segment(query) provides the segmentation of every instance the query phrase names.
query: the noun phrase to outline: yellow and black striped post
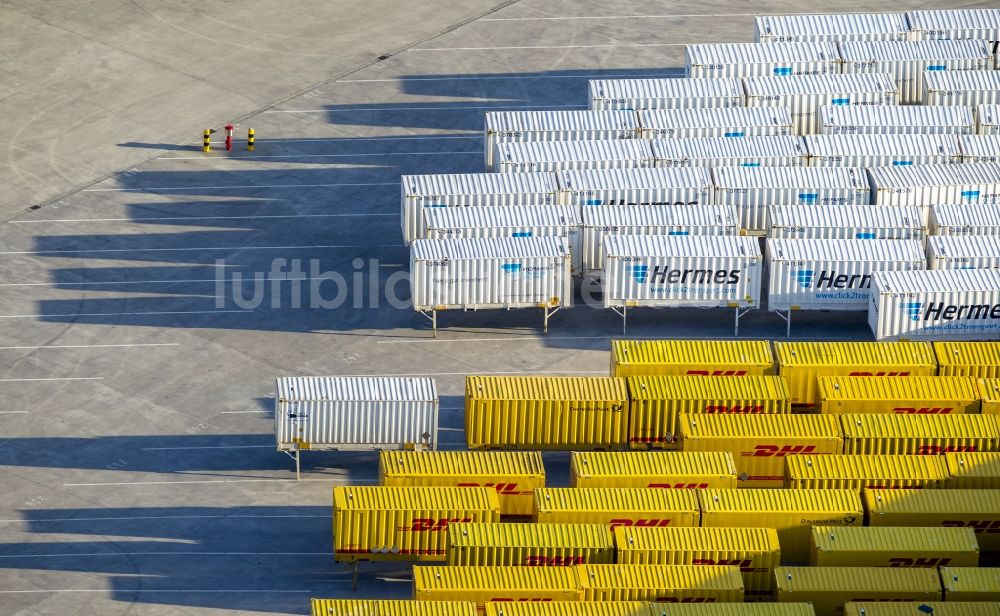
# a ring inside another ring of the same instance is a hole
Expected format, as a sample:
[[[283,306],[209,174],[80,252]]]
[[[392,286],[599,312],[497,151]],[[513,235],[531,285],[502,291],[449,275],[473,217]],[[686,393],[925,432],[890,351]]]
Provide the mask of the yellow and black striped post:
[[[247,151],[254,151],[255,139],[255,132],[253,128],[248,128],[247,147]]]
[[[210,142],[211,130],[209,129],[204,129],[203,134],[203,152],[211,152],[211,147]]]

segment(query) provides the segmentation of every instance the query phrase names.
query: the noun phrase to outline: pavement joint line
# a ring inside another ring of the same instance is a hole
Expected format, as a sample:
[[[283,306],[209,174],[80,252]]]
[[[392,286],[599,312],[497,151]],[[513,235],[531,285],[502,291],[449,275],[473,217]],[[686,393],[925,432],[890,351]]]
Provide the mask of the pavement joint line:
[[[227,277],[223,279],[179,279],[124,281],[97,281],[26,283],[0,283],[0,287],[37,287],[42,286],[46,287],[85,286],[151,284],[208,283],[208,282],[230,284],[235,282],[234,278]],[[313,280],[327,280],[329,278],[306,276],[304,277],[294,277],[268,278],[269,282],[297,282]],[[380,267],[403,267],[403,264],[393,264],[391,265],[380,265]],[[244,282],[252,282],[252,278],[247,278]],[[13,348],[36,348],[34,347],[9,347]],[[117,345],[104,345],[108,347]],[[0,347],[1,350],[8,347]],[[238,271],[233,274],[241,273]]]
[[[0,414],[26,414],[30,411],[0,411]]]
[[[257,144],[266,142],[277,143],[289,142],[298,143],[335,141],[339,143],[347,141],[382,141],[413,140],[480,139],[484,138],[482,134],[457,135],[436,135],[438,134],[424,136],[416,135],[392,136],[360,137],[344,137],[293,139],[260,139],[256,140]]]
[[[335,217],[382,217],[399,216],[398,213],[340,213],[336,214],[311,214],[289,215],[258,215],[236,216],[189,216],[167,217],[117,218],[64,219],[14,220],[7,222],[13,224],[61,223],[102,222],[125,222],[142,223],[148,221],[173,221],[222,220],[262,219],[277,218],[312,218]]]
[[[240,445],[218,446],[189,446],[167,447],[148,447],[142,448],[142,451],[161,451],[184,450],[204,450],[227,449],[239,449],[264,448],[273,449],[274,445],[271,444],[267,445]]]
[[[28,522],[33,523],[56,522],[101,521],[159,520],[180,519],[241,519],[284,518],[320,518],[329,519],[329,515],[296,514],[280,515],[260,514],[262,515],[238,514],[234,515],[185,515],[163,516],[116,516],[94,517],[64,518],[41,518],[19,519],[0,519],[0,523],[19,523]]]
[[[268,413],[268,411],[262,410],[253,410],[249,411],[223,411],[218,414],[247,414],[264,413]]]
[[[149,192],[154,193],[158,191],[212,190],[247,189],[290,188],[335,187],[362,187],[385,186],[398,186],[400,182],[363,183],[331,183],[309,184],[287,184],[265,185],[219,185],[176,187],[115,188],[93,188],[83,189],[79,192]]]
[[[217,480],[191,480],[169,481],[123,482],[81,483],[64,483],[62,487],[95,487],[118,486],[163,485],[173,485],[236,483],[273,482],[298,482],[302,481],[315,482],[321,481],[326,482],[336,481],[335,479],[329,478],[313,478],[297,479],[293,478],[271,478],[249,479]],[[368,484],[374,483],[356,480],[352,480],[351,485]]]
[[[216,162],[230,160],[286,159],[305,158],[342,158],[396,156],[426,156],[449,155],[461,155],[482,154],[478,149],[471,151],[455,151],[421,152],[375,153],[347,154],[306,154],[282,155],[236,156],[214,159],[201,156],[163,157],[153,158],[150,162],[162,160],[197,160],[207,162]]]
[[[442,339],[419,339],[405,340],[407,339],[396,340],[376,341],[376,344],[414,344],[437,343],[454,343],[477,342],[500,341],[545,340],[577,340],[600,339],[610,339],[616,336],[552,336],[543,338],[536,336],[516,336],[493,338],[484,338],[452,339],[448,340]]]
[[[495,109],[499,111],[505,111],[517,109],[561,109],[565,108],[582,109],[587,109],[589,105],[583,104],[524,105],[508,105],[497,104],[493,105],[480,105],[476,106],[464,105],[428,107],[401,107],[395,108],[391,107],[369,108],[364,107],[350,108],[336,108],[300,110],[268,110],[263,113],[320,113],[343,112],[381,111],[431,111],[444,110],[448,111],[469,109],[470,110],[486,110]],[[507,49],[508,47],[490,47],[474,48],[426,48],[414,49],[414,51],[470,50],[481,49]],[[522,47],[509,47],[511,49],[519,49]],[[524,49],[532,49],[536,47],[524,47]]]
[[[111,556],[168,556],[172,555],[183,556],[321,556],[329,556],[330,552],[214,552],[182,551],[175,552],[163,551],[161,552],[111,552],[89,553],[64,553],[42,554],[26,554],[0,555],[0,559],[37,558],[60,557],[88,557]]]
[[[13,315],[0,315],[0,319],[29,318],[41,319],[50,318],[71,318],[101,316],[124,316],[147,315],[199,314],[206,314],[243,313],[254,312],[254,310],[246,309],[248,310],[204,310],[182,311],[159,311],[137,312],[118,312],[96,313],[81,313],[47,314]]]
[[[130,589],[106,588],[104,589],[49,589],[13,590],[0,590],[0,594],[37,594],[60,593],[94,593],[117,594],[142,593],[183,593],[187,594],[200,593],[277,593],[314,593],[310,590],[292,590],[282,589],[278,590],[244,589],[226,590],[218,589]]]
[[[671,47],[685,47],[689,44],[683,43],[641,43],[625,44],[613,43],[611,44],[570,45],[513,46],[475,47],[416,48],[409,51],[426,51],[435,52],[458,51],[512,50],[535,50],[558,49],[581,49],[604,48],[648,48]],[[582,105],[581,108],[587,108],[587,105]]]
[[[587,20],[634,19],[658,19],[681,18],[693,18],[704,17],[708,18],[731,17],[764,16],[769,14],[755,13],[713,13],[708,14],[674,14],[652,15],[616,15],[594,16],[558,16],[536,17],[490,18],[483,18],[477,21],[489,22],[496,21],[524,21]],[[781,15],[811,15],[823,13],[781,13]]]
[[[186,252],[230,250],[236,251],[249,250],[281,250],[321,248],[326,249],[361,249],[401,247],[401,245],[379,245],[375,246],[353,245],[303,245],[299,246],[241,246],[219,247],[193,247],[171,248],[132,248],[98,249],[61,250],[43,251],[1,251],[0,255],[35,255],[58,254],[101,253],[156,252]]]
[[[540,74],[528,75],[499,75],[465,76],[458,75],[433,77],[409,76],[373,79],[341,80],[336,83],[366,83],[412,81],[471,81],[512,80],[520,80],[541,79],[545,80],[564,79],[591,79],[602,78],[606,79],[645,78],[652,78],[652,73],[636,74],[621,74],[613,75],[593,73],[585,74],[561,75],[544,75]],[[683,69],[672,68],[657,70],[656,74],[681,74]]]
[[[49,381],[81,381],[104,380],[104,377],[48,377],[44,378],[8,378],[0,379],[0,383],[9,382],[26,382]]]
[[[84,345],[46,345],[24,346],[0,346],[0,350],[57,349],[105,348],[142,347],[180,346],[180,343],[136,343],[132,344],[106,344]]]

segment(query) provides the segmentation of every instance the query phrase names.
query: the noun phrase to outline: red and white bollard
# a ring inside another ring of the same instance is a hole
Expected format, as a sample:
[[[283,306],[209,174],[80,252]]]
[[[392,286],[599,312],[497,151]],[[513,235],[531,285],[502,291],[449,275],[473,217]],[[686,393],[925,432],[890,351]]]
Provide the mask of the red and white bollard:
[[[227,151],[232,151],[232,142],[234,126],[231,124],[227,124],[225,127],[226,134],[225,141],[225,146]]]

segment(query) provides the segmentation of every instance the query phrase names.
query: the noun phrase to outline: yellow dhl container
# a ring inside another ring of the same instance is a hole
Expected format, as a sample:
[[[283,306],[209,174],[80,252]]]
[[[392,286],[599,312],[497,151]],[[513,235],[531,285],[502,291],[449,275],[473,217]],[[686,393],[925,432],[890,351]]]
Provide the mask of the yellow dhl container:
[[[499,522],[499,504],[496,491],[489,488],[421,488],[365,486],[338,486],[333,488],[333,543],[335,560],[339,562],[353,562],[368,560],[443,561],[446,554],[446,532],[449,524],[459,522]]]
[[[860,496],[856,491],[847,489],[803,490],[769,489],[749,490],[706,490],[699,493],[702,511],[702,527],[759,527],[775,529],[781,549],[781,563],[806,563],[809,559],[809,545],[812,525],[835,526],[861,526],[865,517]]]
[[[946,453],[945,458],[949,475],[948,487],[957,488],[1000,489],[1000,452],[964,452],[960,453]]]
[[[802,454],[842,454],[843,442],[837,418],[824,415],[700,415],[682,414],[679,421],[682,451],[723,451],[732,453],[740,488],[782,488],[784,479],[784,458],[789,455]]]
[[[737,476],[731,454],[727,452],[572,452],[570,458],[570,478],[572,487],[663,488],[700,489],[737,487]]]
[[[980,397],[973,379],[969,377],[942,377],[920,376],[901,379],[893,377],[819,376],[817,382],[820,412],[833,414],[850,413],[887,413],[924,415],[980,413]]]
[[[981,403],[981,411],[983,414],[1000,415],[1000,379],[979,379],[977,382],[977,390]]]
[[[312,616],[477,616],[475,603],[464,601],[437,601],[421,602],[410,600],[364,600],[342,599],[325,599],[313,598],[311,602],[312,610]]]
[[[775,375],[775,364],[770,344],[764,340],[697,340],[670,339],[666,340],[611,340],[611,364],[610,377],[670,375],[720,376]]]
[[[473,566],[413,566],[413,598],[419,601],[448,600],[461,600],[475,603],[480,614],[488,602],[578,601],[583,599],[575,567],[532,567],[510,566],[483,567]]]
[[[543,488],[535,490],[533,521],[537,523],[569,523],[600,524],[613,526],[698,526],[700,522],[700,511],[696,492],[689,490],[658,490],[642,488]]]
[[[678,449],[677,419],[680,413],[733,414],[770,414],[790,412],[788,389],[783,378],[775,376],[748,376],[722,377],[707,379],[697,376],[639,376],[626,379],[630,400],[629,443],[633,449],[659,448]]]
[[[812,407],[818,403],[817,376],[865,376],[874,377],[935,376],[937,365],[931,345],[923,342],[775,342],[774,346],[780,375],[787,379],[793,407]]]
[[[734,566],[652,565],[582,565],[575,568],[585,601],[638,601],[688,603],[739,602],[744,599],[743,584],[738,568]]]
[[[950,452],[1000,451],[1000,418],[988,415],[901,415],[879,414],[846,414],[840,416],[844,440],[844,454],[922,455],[939,455]]]
[[[585,601],[556,601],[551,602],[492,602],[485,604],[485,616],[651,616],[649,603],[640,601],[609,601],[605,602]]]
[[[973,530],[965,528],[925,527],[830,527],[820,526],[812,528],[810,564],[816,566],[841,566],[854,567],[877,566],[900,567],[937,567],[952,564],[958,566],[977,566],[979,562],[979,547]]]
[[[772,590],[774,568],[780,564],[780,547],[776,531],[770,528],[683,528],[651,528],[617,527],[614,532],[618,563],[625,564],[718,565],[729,565],[738,566],[743,578],[747,600],[757,600],[769,597]]]
[[[615,563],[615,552],[613,539],[606,526],[598,524],[524,524],[514,523],[488,524],[465,523],[450,525],[447,535],[447,565],[489,566],[565,566],[590,563]]]
[[[952,602],[965,602],[969,601],[982,602],[1000,602],[1000,568],[960,567],[943,567],[939,569],[944,595],[944,600]]]
[[[891,603],[869,602],[850,602],[845,605],[845,616],[1000,616],[1000,603],[978,602],[953,602],[935,601],[933,602],[913,602]]]
[[[859,491],[866,488],[912,489],[933,488],[944,488],[949,480],[948,468],[941,456],[873,455],[794,455],[785,457],[785,487],[796,489],[819,489],[844,488]]]
[[[864,491],[863,498],[870,526],[909,527],[967,527],[975,532],[981,553],[1000,551],[1000,490],[985,490],[965,489],[906,491],[873,489]]]
[[[844,604],[850,602],[941,601],[940,581],[935,570],[919,568],[863,567],[787,567],[781,566],[775,572],[777,602],[811,602],[818,616],[838,616],[844,613]]]
[[[938,374],[942,376],[967,376],[981,378],[1000,378],[1000,342],[934,342],[933,347],[939,367]]]
[[[502,516],[530,517],[532,513],[532,496],[534,488],[542,488],[545,484],[545,470],[540,452],[464,451],[381,451],[379,457],[379,485],[390,486],[480,487],[494,488],[498,493]]]
[[[652,616],[816,616],[812,606],[806,603],[761,603],[716,603],[686,604],[650,604],[652,611]]]
[[[598,450],[625,449],[628,424],[628,396],[624,380],[604,377],[507,377],[469,376],[466,381],[465,414],[465,427],[468,449]]]

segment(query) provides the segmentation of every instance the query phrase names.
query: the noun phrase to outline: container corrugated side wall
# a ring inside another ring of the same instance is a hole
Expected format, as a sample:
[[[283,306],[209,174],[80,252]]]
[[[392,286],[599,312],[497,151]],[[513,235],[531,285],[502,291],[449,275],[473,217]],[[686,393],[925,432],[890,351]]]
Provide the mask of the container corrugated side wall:
[[[652,490],[644,488],[547,488],[535,490],[533,523],[555,523],[602,524],[612,526],[698,526],[700,522],[700,512],[697,494],[690,490]]]
[[[611,377],[674,375],[719,376],[776,375],[775,361],[770,343],[765,340],[611,340]]]
[[[796,489],[822,489],[841,488],[857,490],[868,488],[920,489],[949,487],[954,480],[949,478],[948,466],[941,456],[875,455],[827,455],[823,456],[794,455],[785,457],[785,487]]]
[[[918,492],[878,489],[865,489],[863,496],[870,526],[905,527],[947,527],[968,528],[974,530],[981,552],[1000,552],[1000,490],[978,489],[923,490]]]

